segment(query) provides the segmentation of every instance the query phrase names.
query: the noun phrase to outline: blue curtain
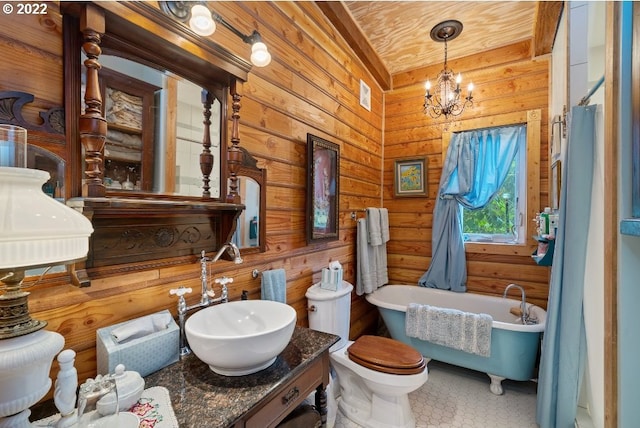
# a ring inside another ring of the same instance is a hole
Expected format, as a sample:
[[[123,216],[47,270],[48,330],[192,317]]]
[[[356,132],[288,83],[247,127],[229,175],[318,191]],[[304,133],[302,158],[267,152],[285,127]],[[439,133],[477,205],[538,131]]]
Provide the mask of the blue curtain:
[[[432,259],[429,268],[418,281],[419,285],[434,288],[447,289],[459,292],[466,292],[466,261],[460,216],[460,204],[469,209],[478,209],[483,207],[493,198],[503,182],[517,151],[524,148],[526,137],[526,125],[491,128],[453,134],[445,160],[439,186],[439,197],[436,202],[432,231]]]
[[[546,325],[542,345],[542,352],[538,382],[537,407],[537,421],[541,428],[573,428],[586,355],[586,339],[583,308],[584,278],[587,239],[590,216],[593,168],[595,147],[594,138],[594,122],[596,106],[574,106],[571,115],[571,126],[562,174],[558,229],[556,237],[547,310]]]

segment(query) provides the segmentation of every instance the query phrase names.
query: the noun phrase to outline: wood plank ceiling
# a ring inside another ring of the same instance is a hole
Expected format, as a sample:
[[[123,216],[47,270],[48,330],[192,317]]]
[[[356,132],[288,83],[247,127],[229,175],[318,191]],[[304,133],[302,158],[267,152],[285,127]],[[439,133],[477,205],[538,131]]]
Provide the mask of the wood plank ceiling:
[[[321,2],[317,4],[367,66],[384,91],[392,88],[391,75],[443,62],[444,56],[444,45],[430,39],[430,31],[437,23],[450,19],[460,20],[464,27],[462,33],[448,44],[448,59],[459,58],[526,40],[533,40],[533,56],[545,55],[551,52],[563,2],[555,1],[455,1],[365,1]]]

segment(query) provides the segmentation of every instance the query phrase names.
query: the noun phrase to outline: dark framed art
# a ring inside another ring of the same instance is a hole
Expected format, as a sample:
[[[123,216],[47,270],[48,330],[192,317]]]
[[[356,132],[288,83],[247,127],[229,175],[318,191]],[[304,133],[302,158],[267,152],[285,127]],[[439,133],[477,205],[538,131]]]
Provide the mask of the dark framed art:
[[[395,160],[394,169],[394,197],[414,197],[427,195],[426,172],[426,158],[423,157],[419,158],[401,159]]]
[[[320,241],[338,239],[339,172],[340,154],[338,145],[311,134],[307,134],[307,163],[308,167],[307,190],[307,242],[312,243]]]

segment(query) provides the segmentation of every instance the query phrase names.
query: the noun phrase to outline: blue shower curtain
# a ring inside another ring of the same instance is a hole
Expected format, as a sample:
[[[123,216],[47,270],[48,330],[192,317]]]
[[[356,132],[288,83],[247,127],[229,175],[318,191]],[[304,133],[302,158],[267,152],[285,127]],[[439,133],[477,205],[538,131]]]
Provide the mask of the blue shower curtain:
[[[558,229],[556,237],[547,310],[547,318],[543,341],[538,383],[537,408],[537,421],[541,428],[573,428],[586,355],[586,339],[583,306],[585,261],[591,204],[592,180],[595,148],[594,125],[596,106],[574,106],[571,113],[571,126],[562,174]]]
[[[429,268],[418,281],[418,285],[434,288],[447,289],[458,292],[466,292],[466,261],[460,216],[459,204],[470,209],[478,209],[484,207],[493,197],[504,181],[515,155],[519,149],[523,150],[526,139],[526,125],[503,127],[456,133],[452,136],[441,175],[439,197],[436,202],[432,231],[432,259]]]

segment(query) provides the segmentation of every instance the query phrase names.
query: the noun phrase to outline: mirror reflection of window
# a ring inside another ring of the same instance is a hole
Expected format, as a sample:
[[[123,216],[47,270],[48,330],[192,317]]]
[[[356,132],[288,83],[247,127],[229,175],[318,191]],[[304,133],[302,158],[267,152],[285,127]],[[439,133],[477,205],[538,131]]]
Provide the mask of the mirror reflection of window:
[[[259,218],[260,200],[260,185],[254,179],[243,176],[238,176],[238,192],[242,200],[246,207],[237,220],[237,227],[232,239],[235,244],[240,248],[259,247],[259,230],[261,218]]]
[[[109,55],[100,55],[100,61],[102,66],[159,88],[155,93],[152,110],[154,119],[153,140],[153,161],[152,182],[147,189],[153,193],[174,194],[185,196],[202,196],[203,189],[202,174],[200,167],[199,156],[202,151],[202,144],[204,132],[203,115],[203,107],[201,101],[201,87],[169,72],[162,71],[120,57]],[[211,109],[211,149],[214,159],[214,163],[210,178],[210,192],[212,198],[220,198],[220,178],[221,104],[215,99]],[[123,189],[121,182],[116,178],[108,176],[105,184],[110,191]],[[110,162],[107,151],[105,151],[105,166]],[[85,70],[83,69],[83,84],[82,97],[84,97],[84,86]],[[131,190],[140,190],[136,186]]]
[[[176,146],[176,193],[183,195],[196,196],[202,196],[202,176],[199,157],[202,150],[202,143],[204,132],[203,113],[203,107],[201,103],[201,88],[189,81],[179,80],[177,84],[177,100],[178,104]],[[212,121],[210,128],[211,150],[214,154],[214,163],[210,186],[212,198],[220,198],[219,173],[214,172],[220,170],[220,160],[219,151],[221,134],[220,121]],[[221,106],[219,100],[215,99],[211,108],[212,117],[220,117],[220,110]]]

